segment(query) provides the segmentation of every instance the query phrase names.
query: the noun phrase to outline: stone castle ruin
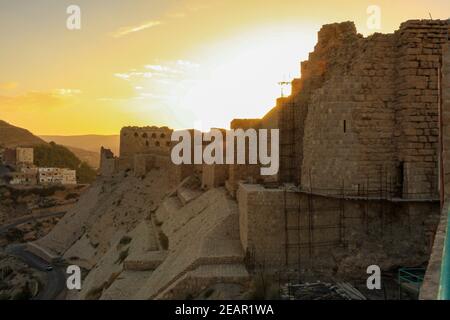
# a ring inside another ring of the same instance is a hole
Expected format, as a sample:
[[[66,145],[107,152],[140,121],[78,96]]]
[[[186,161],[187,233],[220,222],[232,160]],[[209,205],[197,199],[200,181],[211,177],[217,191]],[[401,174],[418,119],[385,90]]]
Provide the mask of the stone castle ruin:
[[[280,170],[275,176],[261,176],[259,165],[190,164],[174,165],[170,160],[172,130],[166,127],[126,127],[121,130],[119,156],[102,147],[100,171],[103,186],[97,192],[108,189],[107,181],[127,177],[129,172],[144,181],[146,176],[170,187],[168,193],[163,195],[164,189],[149,193],[151,217],[145,230],[158,235],[160,242],[157,261],[151,258],[152,268],[146,283],[137,296],[147,298],[178,298],[220,278],[239,281],[247,277],[247,272],[258,268],[273,272],[306,271],[345,274],[363,274],[369,265],[376,264],[386,271],[400,266],[424,266],[428,261],[439,221],[443,197],[450,188],[450,161],[448,147],[450,100],[450,22],[438,20],[411,20],[404,23],[393,34],[374,34],[368,37],[358,34],[352,22],[324,25],[318,34],[318,42],[308,60],[301,63],[301,78],[292,80],[292,95],[279,98],[275,106],[261,119],[234,119],[230,125],[230,129],[280,129]],[[130,266],[131,258],[125,258],[125,265]],[[44,240],[40,242],[50,248],[50,244]],[[75,238],[66,242],[77,243]]]
[[[275,107],[261,119],[234,119],[230,128],[280,129],[280,170],[276,176],[260,177],[259,165],[173,165],[170,160],[172,130],[165,127],[123,128],[121,132],[120,154],[117,158],[108,150],[102,149],[100,174],[109,177],[124,170],[132,170],[137,177],[156,167],[166,169],[174,187],[193,176],[199,179],[204,190],[225,187],[239,210],[239,239],[247,260],[254,266],[262,266],[267,270],[325,270],[344,273],[376,264],[385,269],[401,266],[417,266],[426,263],[432,251],[434,236],[440,217],[440,202],[449,179],[450,163],[446,148],[440,160],[441,141],[447,147],[450,135],[449,101],[450,81],[450,20],[411,20],[404,23],[393,34],[376,34],[366,37],[358,34],[352,22],[324,25],[318,34],[318,42],[308,60],[301,63],[301,78],[292,80],[291,96],[279,98]],[[191,200],[202,191],[190,192]]]

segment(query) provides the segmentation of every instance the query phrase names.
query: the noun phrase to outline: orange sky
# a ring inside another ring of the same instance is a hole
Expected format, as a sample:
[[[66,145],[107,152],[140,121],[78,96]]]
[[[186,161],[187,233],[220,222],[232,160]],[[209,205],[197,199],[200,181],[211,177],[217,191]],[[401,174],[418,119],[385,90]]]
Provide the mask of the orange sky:
[[[351,20],[355,22],[359,32],[365,35],[375,32],[367,28],[367,6],[376,4],[381,10],[381,32],[393,32],[401,22],[408,19],[429,17],[445,19],[450,17],[450,0],[420,1],[354,1],[248,0],[157,0],[95,0],[61,1],[43,0],[0,0],[0,37],[2,45],[0,52],[0,119],[28,129],[37,134],[117,134],[123,125],[167,125],[174,128],[200,127],[228,127],[230,120],[236,117],[260,117],[271,108],[280,92],[277,82],[299,76],[299,64],[313,49],[321,24]],[[75,2],[81,7],[82,30],[70,31],[66,28],[66,7]]]

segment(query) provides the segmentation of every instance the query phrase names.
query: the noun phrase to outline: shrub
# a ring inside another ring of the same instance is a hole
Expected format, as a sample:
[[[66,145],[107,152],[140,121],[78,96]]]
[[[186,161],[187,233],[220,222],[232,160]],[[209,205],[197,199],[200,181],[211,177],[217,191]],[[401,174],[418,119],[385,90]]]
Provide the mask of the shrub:
[[[120,239],[119,243],[122,245],[126,245],[129,244],[132,240],[132,238],[128,236],[124,236]]]
[[[103,286],[96,288],[94,288],[88,291],[88,293],[86,295],[86,299],[89,300],[97,300],[101,297],[103,290]]]
[[[23,286],[20,290],[13,295],[12,300],[28,300],[32,298],[32,295],[30,289],[29,291],[28,282],[27,284]]]
[[[5,293],[0,293],[0,300],[9,300],[11,298],[9,294]]]
[[[69,200],[78,198],[80,196],[76,193],[70,193],[65,196],[65,200]]]
[[[129,252],[129,248],[127,248],[127,249],[121,252],[120,253],[118,259],[116,260],[116,264],[119,264],[123,262],[128,256]]]
[[[274,300],[280,298],[279,291],[276,286],[273,282],[268,275],[263,272],[256,273],[252,280],[251,287],[246,297],[250,300]]]
[[[21,230],[17,228],[11,228],[7,233],[5,237],[10,242],[21,241],[23,240],[24,232]]]
[[[45,167],[68,168],[76,171],[78,182],[84,184],[93,182],[96,178],[96,171],[90,167],[87,163],[83,162],[73,154],[70,150],[65,147],[52,142],[48,144],[43,144],[34,147],[34,161],[37,166],[41,167]]]
[[[159,232],[159,240],[161,245],[164,250],[168,250],[169,246],[169,240],[167,236],[162,232]]]

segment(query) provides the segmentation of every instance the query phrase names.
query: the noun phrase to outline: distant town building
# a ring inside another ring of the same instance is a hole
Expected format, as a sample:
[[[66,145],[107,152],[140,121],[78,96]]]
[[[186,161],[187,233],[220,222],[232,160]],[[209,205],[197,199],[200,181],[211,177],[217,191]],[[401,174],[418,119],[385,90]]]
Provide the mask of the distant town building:
[[[64,168],[38,168],[38,180],[39,184],[53,184],[72,185],[77,183],[76,178],[76,171]]]
[[[3,152],[3,163],[8,166],[14,167],[16,164],[16,151],[15,149],[5,148]]]
[[[16,149],[16,165],[25,164],[33,164],[34,162],[34,152],[33,148],[23,148],[19,147],[17,148]]]
[[[14,172],[9,174],[10,178],[9,184],[14,185],[36,185],[37,183],[37,178],[36,174],[19,172]]]
[[[19,172],[29,174],[33,174],[36,176],[38,173],[38,167],[37,167],[33,164],[25,163],[21,163],[16,166],[16,171]]]
[[[34,165],[34,148],[27,148],[19,147],[15,149],[3,149],[1,160],[3,164],[13,169],[13,172],[7,173],[7,181],[12,185],[34,185],[38,184],[49,185],[55,184],[66,185],[72,185],[77,184],[76,176],[76,172],[77,171],[65,168],[40,168]]]

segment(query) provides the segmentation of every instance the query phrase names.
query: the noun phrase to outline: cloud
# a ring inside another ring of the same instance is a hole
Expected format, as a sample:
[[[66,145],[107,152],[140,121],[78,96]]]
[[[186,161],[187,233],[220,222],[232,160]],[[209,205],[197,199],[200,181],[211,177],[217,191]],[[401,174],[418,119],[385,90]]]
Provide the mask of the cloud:
[[[119,28],[119,29],[111,34],[113,37],[118,38],[125,36],[131,33],[137,32],[158,26],[162,24],[162,22],[160,21],[151,20],[140,24],[141,25],[131,26],[127,26]]]
[[[64,89],[58,89],[54,90],[54,92],[56,95],[65,96],[73,96],[81,94],[81,90],[77,89],[66,89],[62,88]]]
[[[17,88],[19,84],[16,82],[4,82],[0,83],[0,89],[3,90],[12,90]]]
[[[29,109],[29,108],[36,109],[48,109],[62,107],[72,102],[75,95],[81,93],[81,91],[74,89],[57,89],[50,92],[34,91],[30,91],[23,94],[11,96],[0,96],[0,108],[8,110]]]
[[[171,19],[182,19],[187,17],[191,13],[195,13],[201,10],[207,9],[211,5],[200,5],[198,6],[191,6],[187,7],[183,10],[170,13],[166,15],[162,19],[158,20],[151,20],[147,21],[135,26],[127,26],[119,28],[117,31],[111,33],[110,35],[115,38],[119,38],[127,35],[133,33],[141,31],[158,26],[164,24]]]
[[[120,79],[127,81],[134,81],[147,80],[151,78],[155,81],[159,82],[168,80],[173,79],[183,79],[194,71],[199,68],[199,64],[190,61],[184,60],[178,60],[155,64],[151,64],[145,65],[143,69],[139,70],[133,69],[127,72],[115,73],[114,76]]]
[[[130,81],[134,78],[150,78],[154,75],[150,72],[141,72],[131,71],[127,73],[115,73],[114,76],[118,78],[123,80]]]
[[[200,65],[191,61],[178,59],[171,61],[155,61],[155,63],[145,65],[137,69],[131,69],[127,71],[113,74],[114,76],[129,83],[135,91],[135,96],[131,99],[142,100],[154,100],[172,102],[177,99],[177,93],[184,92],[188,84],[197,81],[200,75]],[[103,98],[104,101],[109,98]]]

